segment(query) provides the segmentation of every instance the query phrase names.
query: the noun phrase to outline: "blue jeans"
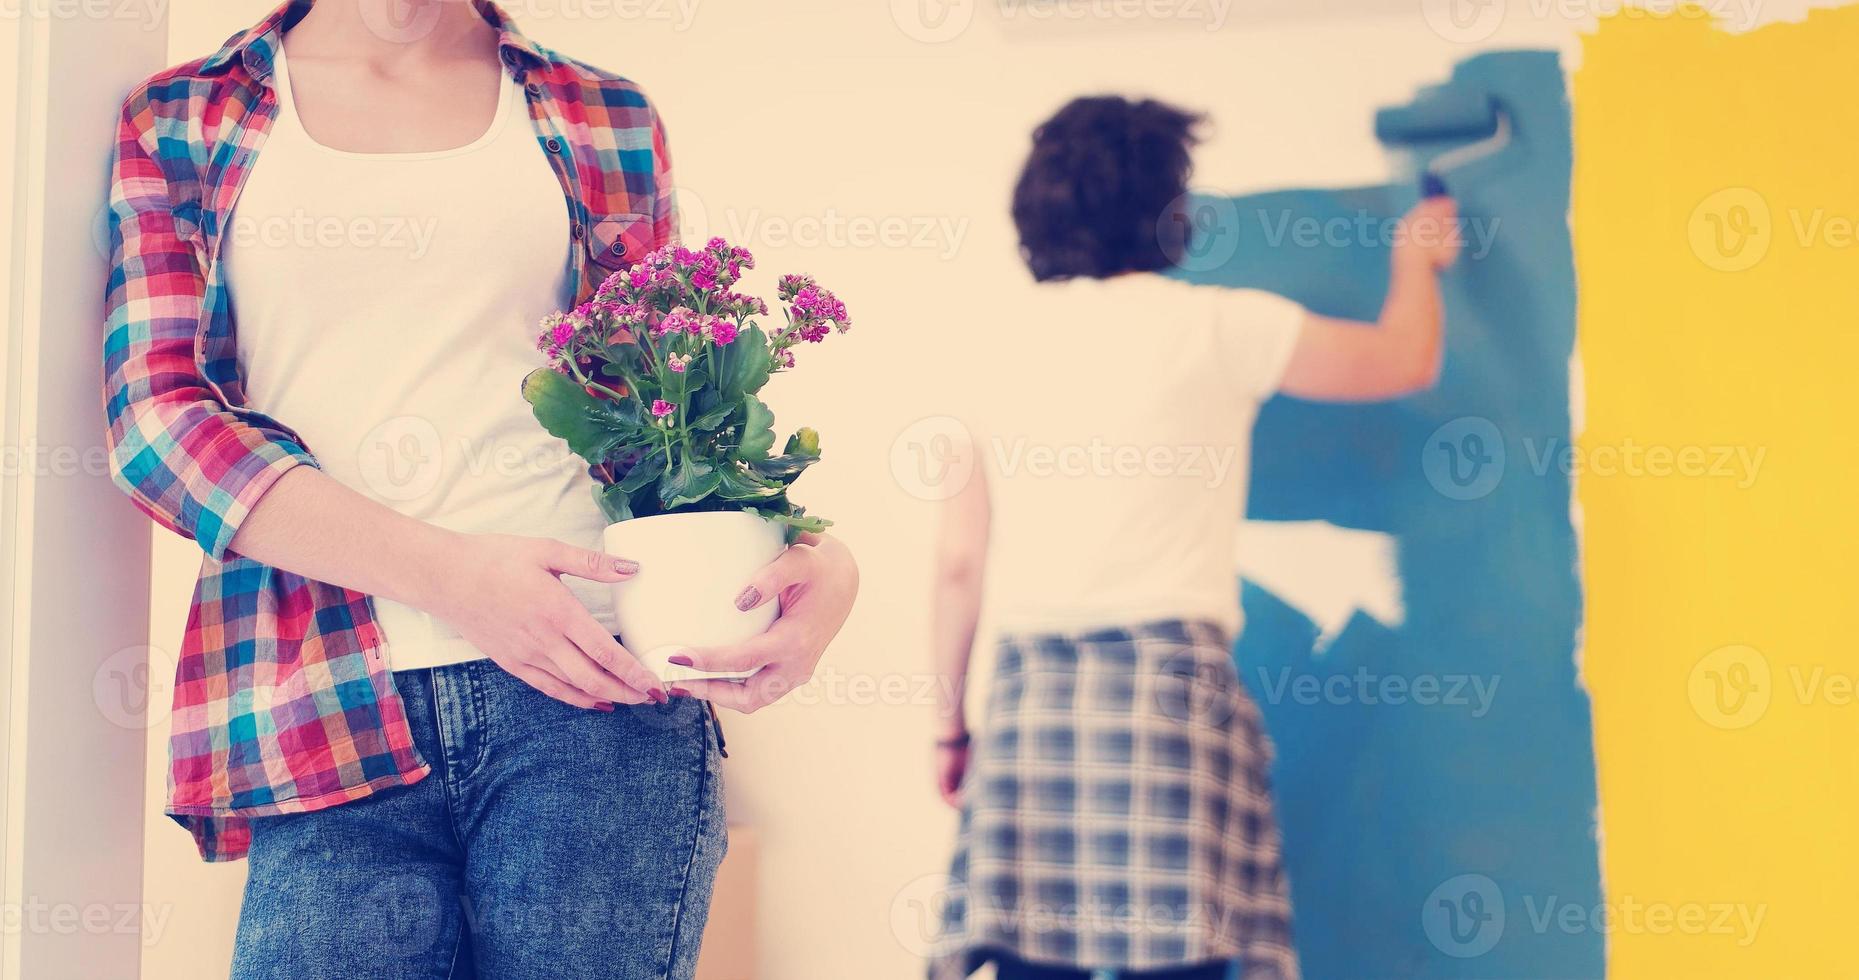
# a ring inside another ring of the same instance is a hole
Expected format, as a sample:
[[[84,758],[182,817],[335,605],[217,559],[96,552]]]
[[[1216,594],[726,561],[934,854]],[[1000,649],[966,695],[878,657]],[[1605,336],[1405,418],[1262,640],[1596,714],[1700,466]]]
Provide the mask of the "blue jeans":
[[[320,811],[256,819],[232,971],[235,980],[341,980],[368,977],[522,980],[569,977],[664,980],[692,977],[714,877],[726,847],[718,736],[706,704],[687,698],[600,713],[555,701],[486,660],[393,675],[407,706],[417,748],[434,772],[420,782]]]

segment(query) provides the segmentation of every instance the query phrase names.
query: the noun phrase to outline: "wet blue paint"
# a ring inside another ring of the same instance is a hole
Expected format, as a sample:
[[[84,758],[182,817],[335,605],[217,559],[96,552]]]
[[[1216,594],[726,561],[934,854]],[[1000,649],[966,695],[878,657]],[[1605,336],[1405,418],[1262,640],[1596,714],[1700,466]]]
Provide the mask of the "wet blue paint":
[[[1539,474],[1533,457],[1569,441],[1568,364],[1574,341],[1575,286],[1567,218],[1572,139],[1563,76],[1553,52],[1500,52],[1462,62],[1448,83],[1493,93],[1511,115],[1514,141],[1506,151],[1445,174],[1466,218],[1498,223],[1489,254],[1465,257],[1447,279],[1447,345],[1442,383],[1425,395],[1378,406],[1324,406],[1279,397],[1264,407],[1257,426],[1250,517],[1263,520],[1320,520],[1397,535],[1408,619],[1392,631],[1359,615],[1327,651],[1313,656],[1314,625],[1300,613],[1248,583],[1242,600],[1249,623],[1235,653],[1278,746],[1276,777],[1302,960],[1308,977],[1602,977],[1605,940],[1590,915],[1602,900],[1595,823],[1596,787],[1589,699],[1578,683],[1574,648],[1582,610],[1568,478],[1552,465]],[[1387,248],[1377,241],[1301,244],[1285,221],[1397,217],[1417,200],[1417,180],[1385,186],[1335,190],[1292,190],[1201,202],[1199,235],[1182,277],[1205,285],[1270,288],[1323,313],[1373,320],[1387,287]],[[1438,678],[1443,698],[1458,677],[1497,684],[1488,715],[1475,718],[1476,697],[1467,705],[1369,704],[1348,684],[1340,698],[1303,698],[1280,686],[1287,676],[1352,681],[1360,668],[1374,677]],[[1569,905],[1581,910],[1578,928],[1557,917]],[[1414,153],[1418,165],[1447,147],[1427,145]]]

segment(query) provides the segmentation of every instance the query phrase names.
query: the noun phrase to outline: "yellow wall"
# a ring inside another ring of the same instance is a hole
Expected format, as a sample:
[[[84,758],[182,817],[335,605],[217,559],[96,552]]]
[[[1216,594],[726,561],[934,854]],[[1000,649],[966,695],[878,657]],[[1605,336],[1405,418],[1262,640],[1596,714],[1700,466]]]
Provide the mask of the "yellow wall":
[[[1574,220],[1587,409],[1579,459],[1588,606],[1585,663],[1595,707],[1608,905],[1621,915],[1611,934],[1611,976],[1851,977],[1859,829],[1859,716],[1852,679],[1859,673],[1859,499],[1855,498],[1859,413],[1859,178],[1859,9],[1847,8],[1734,36],[1696,19],[1615,18],[1587,41],[1575,84]]]

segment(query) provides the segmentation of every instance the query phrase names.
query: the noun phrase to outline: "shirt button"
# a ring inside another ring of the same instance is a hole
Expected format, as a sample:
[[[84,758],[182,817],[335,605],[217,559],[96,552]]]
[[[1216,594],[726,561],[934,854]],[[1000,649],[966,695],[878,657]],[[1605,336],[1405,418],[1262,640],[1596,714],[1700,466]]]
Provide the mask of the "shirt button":
[[[540,96],[542,89],[538,83],[531,82],[525,86],[527,93],[533,97]]]
[[[611,245],[610,250],[616,257],[624,257],[626,253],[626,248],[623,242],[616,242]]]
[[[571,232],[572,238],[578,241],[585,236],[585,229],[583,224],[575,223],[572,227]]]
[[[546,141],[545,146],[548,152],[553,153],[560,153],[562,150],[562,143],[558,138],[550,137]]]

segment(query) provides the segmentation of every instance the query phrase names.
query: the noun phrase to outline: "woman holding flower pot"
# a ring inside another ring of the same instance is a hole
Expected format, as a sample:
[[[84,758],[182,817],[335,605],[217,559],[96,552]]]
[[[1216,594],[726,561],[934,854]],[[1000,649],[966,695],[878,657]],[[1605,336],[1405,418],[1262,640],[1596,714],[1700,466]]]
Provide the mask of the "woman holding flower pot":
[[[617,502],[596,497],[586,464],[541,426],[517,393],[538,363],[533,324],[552,311],[584,304],[675,236],[676,214],[663,124],[634,84],[535,45],[485,0],[419,0],[399,19],[374,0],[292,0],[214,54],[152,77],[125,101],[113,174],[105,368],[113,472],[137,505],[206,553],[176,677],[169,813],[191,830],[207,860],[251,859],[232,972],[238,977],[690,977],[724,837],[717,723],[706,702],[752,712],[806,679],[850,612],[858,575],[848,550],[786,500],[786,485],[818,444],[756,454],[768,423],[741,399],[713,431],[752,508],[776,529],[768,561],[744,565],[726,593],[730,608],[780,617],[747,640],[680,654],[694,669],[754,674],[745,684],[693,678],[673,689],[619,641],[613,587],[700,561],[687,553],[654,561],[601,548]],[[721,336],[714,329],[673,352],[697,365]],[[696,406],[682,390],[658,395],[676,411]]]
[[[1012,201],[1024,257],[1036,283],[1007,322],[1038,322],[1050,329],[1000,332],[987,361],[1006,375],[972,387],[996,395],[973,409],[969,441],[943,471],[968,477],[944,489],[932,641],[944,693],[935,758],[938,791],[963,813],[934,975],[963,976],[990,960],[1002,980],[1084,980],[1094,970],[1153,980],[1224,980],[1234,967],[1248,980],[1289,980],[1299,975],[1269,779],[1270,743],[1230,656],[1239,621],[1231,548],[1244,508],[1251,427],[1260,402],[1278,392],[1312,400],[1357,401],[1396,397],[1430,387],[1439,369],[1442,322],[1438,276],[1456,257],[1452,201],[1433,197],[1415,208],[1393,253],[1391,287],[1378,324],[1333,321],[1269,292],[1197,288],[1156,274],[1176,263],[1196,117],[1158,102],[1107,97],[1076,99],[1038,129]],[[971,735],[963,698],[985,583],[1000,649],[981,722]]]

